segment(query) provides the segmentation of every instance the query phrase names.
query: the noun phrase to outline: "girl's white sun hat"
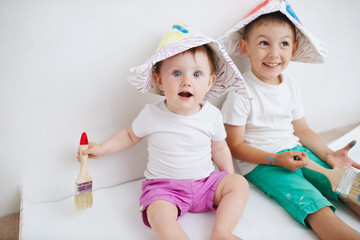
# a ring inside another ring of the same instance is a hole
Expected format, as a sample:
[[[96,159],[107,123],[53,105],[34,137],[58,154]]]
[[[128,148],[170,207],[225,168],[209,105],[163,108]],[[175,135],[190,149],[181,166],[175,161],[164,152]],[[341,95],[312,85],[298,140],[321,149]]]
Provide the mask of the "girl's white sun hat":
[[[241,74],[225,50],[217,41],[207,37],[186,25],[178,23],[173,25],[171,29],[162,40],[157,50],[144,64],[130,69],[133,74],[127,78],[138,90],[144,93],[150,92],[156,94],[161,94],[161,91],[156,84],[152,75],[153,71],[153,67],[156,63],[176,55],[189,49],[206,44],[212,49],[216,65],[216,79],[215,83],[205,96],[204,100],[208,101],[214,99],[231,90],[235,90],[239,94],[244,96],[250,99],[251,97]]]
[[[324,43],[307,31],[301,23],[293,10],[287,1],[283,0],[266,0],[254,9],[236,25],[219,37],[219,41],[225,48],[229,55],[238,56],[242,56],[242,53],[239,47],[239,41],[243,36],[243,31],[245,26],[261,15],[279,11],[285,15],[296,27],[296,38],[299,42],[299,46],[294,56],[291,60],[296,61],[310,63],[321,63],[325,62],[328,51]]]

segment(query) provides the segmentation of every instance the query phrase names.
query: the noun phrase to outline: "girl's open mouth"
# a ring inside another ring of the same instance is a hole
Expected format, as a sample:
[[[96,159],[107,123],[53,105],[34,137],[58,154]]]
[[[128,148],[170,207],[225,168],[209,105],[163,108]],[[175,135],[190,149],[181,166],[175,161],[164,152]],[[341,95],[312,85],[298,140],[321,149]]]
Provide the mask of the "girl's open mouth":
[[[189,98],[193,96],[190,92],[184,91],[177,94],[182,98]]]

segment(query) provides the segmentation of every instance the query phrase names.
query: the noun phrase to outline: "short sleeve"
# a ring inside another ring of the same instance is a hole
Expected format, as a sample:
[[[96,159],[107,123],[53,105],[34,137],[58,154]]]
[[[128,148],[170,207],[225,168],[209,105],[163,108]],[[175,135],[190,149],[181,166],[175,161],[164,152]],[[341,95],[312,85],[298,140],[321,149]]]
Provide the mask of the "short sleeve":
[[[231,91],[228,95],[222,106],[221,112],[223,117],[223,122],[227,124],[238,126],[245,126],[250,112],[251,107],[250,104],[250,100],[240,95],[233,91]]]
[[[222,116],[219,110],[218,114],[218,118],[217,116],[216,121],[214,125],[214,134],[212,138],[212,141],[221,141],[225,139],[227,135],[226,134],[225,128],[223,123]]]
[[[304,115],[304,110],[301,95],[300,89],[296,81],[292,81],[294,85],[293,90],[294,88],[295,103],[295,107],[292,112],[292,116],[293,120],[297,120],[303,117]]]
[[[135,119],[132,124],[133,131],[136,136],[139,137],[145,137],[147,134],[148,136],[148,127],[150,115],[150,109],[149,105],[146,105],[138,115]]]

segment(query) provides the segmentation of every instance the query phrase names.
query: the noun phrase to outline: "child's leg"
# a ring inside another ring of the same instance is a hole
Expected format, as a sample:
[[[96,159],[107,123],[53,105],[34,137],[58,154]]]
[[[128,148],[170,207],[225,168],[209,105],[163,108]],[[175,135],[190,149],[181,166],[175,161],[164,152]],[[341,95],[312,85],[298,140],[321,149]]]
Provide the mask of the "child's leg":
[[[286,169],[274,166],[259,165],[252,172],[247,175],[248,179],[277,201],[283,207],[297,219],[298,221],[306,226],[310,226],[321,239],[346,239],[345,236],[351,236],[350,239],[359,239],[360,235],[354,230],[335,215],[334,210],[332,205],[309,180],[314,183],[324,192],[327,187],[331,193],[331,187],[327,182],[322,181],[322,176],[304,168],[296,172],[292,172]],[[320,186],[319,182],[324,182],[325,186]],[[340,233],[342,237],[339,238],[335,233]],[[330,238],[327,234],[335,237]],[[304,179],[305,174],[308,180]],[[334,198],[337,198],[335,193]]]
[[[344,240],[348,240],[346,239],[353,240],[360,239],[360,234],[358,233],[346,224],[337,216],[335,214],[329,207],[324,207],[316,212],[307,216],[306,220],[320,239],[335,240],[341,239]]]
[[[360,216],[360,205],[355,203],[354,202],[347,199],[343,197],[339,196],[337,197],[343,202],[355,213],[359,216]]]
[[[154,231],[156,236],[159,240],[164,239],[171,239],[178,240],[189,239],[188,237],[177,221],[178,213],[178,208],[170,202],[162,200],[158,200],[150,204],[147,208],[147,214],[148,220],[151,226]]]
[[[346,204],[349,208],[359,216],[360,216],[360,205],[353,202],[333,192],[331,188],[330,183],[325,176],[321,174],[305,168],[306,169],[303,169],[304,176],[326,196],[331,199],[336,200],[340,199],[339,200]],[[316,162],[318,164],[324,167],[324,168],[331,169],[331,167],[321,160],[314,154],[309,150],[305,148],[301,147],[303,148],[298,150],[304,151],[308,154],[309,158]]]
[[[239,220],[242,214],[246,204],[248,198],[249,192],[249,186],[245,178],[240,175],[234,174],[229,174],[223,178],[219,184],[215,193],[214,200],[214,205],[218,206],[216,214],[215,223],[212,233],[211,238],[212,240],[219,239],[240,239],[231,233],[232,232]]]

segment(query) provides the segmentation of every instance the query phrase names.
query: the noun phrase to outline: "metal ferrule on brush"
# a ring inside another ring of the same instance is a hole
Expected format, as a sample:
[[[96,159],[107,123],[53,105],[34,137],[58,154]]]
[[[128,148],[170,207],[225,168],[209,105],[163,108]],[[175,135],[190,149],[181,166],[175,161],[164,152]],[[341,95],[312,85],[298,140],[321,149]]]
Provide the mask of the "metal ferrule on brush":
[[[78,184],[75,185],[75,193],[76,195],[83,194],[88,192],[92,192],[92,181],[88,181],[90,182],[86,182]]]
[[[350,168],[346,168],[346,169],[342,178],[336,190],[341,196],[346,197],[347,197],[357,176],[357,172],[353,170]]]

